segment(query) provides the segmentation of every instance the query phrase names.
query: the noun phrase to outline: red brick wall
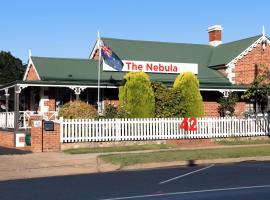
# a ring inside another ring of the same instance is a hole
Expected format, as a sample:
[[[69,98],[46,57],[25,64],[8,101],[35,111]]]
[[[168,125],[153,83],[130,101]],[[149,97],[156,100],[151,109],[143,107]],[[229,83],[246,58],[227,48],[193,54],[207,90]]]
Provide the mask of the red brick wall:
[[[41,127],[38,128],[34,127],[34,121],[36,120],[40,121],[42,120],[42,116],[31,116],[31,146],[31,150],[34,152],[41,152],[42,150],[42,132]]]
[[[44,106],[48,106],[49,107],[49,111],[55,111],[55,99],[49,99],[48,101],[44,101]]]
[[[104,100],[104,102],[105,106],[109,104],[116,106],[119,106],[119,100]]]
[[[235,108],[235,115],[238,116],[243,116],[246,110],[246,103],[244,102],[237,102]]]
[[[58,123],[54,123],[54,131],[45,131],[44,129],[43,136],[43,151],[46,152],[50,152],[59,151],[61,150],[60,141],[60,124]]]
[[[94,61],[95,60],[98,60],[99,58],[99,52],[100,51],[96,50],[93,56]]]
[[[218,117],[220,116],[218,112],[219,103],[215,102],[204,102],[205,112],[205,117]],[[235,111],[234,115],[237,116],[243,116],[243,115],[246,110],[246,103],[244,102],[237,102],[235,107]]]
[[[48,101],[44,101],[44,106],[48,106],[49,107],[49,111],[55,111],[56,109],[55,93],[55,89],[53,88],[47,88],[45,89],[44,90],[44,96],[48,96]]]
[[[235,65],[235,67],[233,71],[235,74],[234,80],[236,84],[249,84],[253,82],[257,74],[261,74],[263,71],[262,67],[260,67],[261,64],[265,66],[269,71],[270,67],[270,49],[269,45],[266,45],[266,47],[263,51],[262,44],[258,44],[254,49],[238,61]]]
[[[6,147],[13,148],[15,147],[15,143],[14,132],[12,131],[6,131],[0,130],[0,146]]]
[[[34,69],[33,65],[30,65],[30,67],[28,73],[26,77],[26,80],[39,80],[38,77],[38,75],[37,75],[35,70]]]
[[[182,147],[198,147],[207,146],[211,145],[210,146],[214,144],[212,141],[212,139],[178,139],[174,140],[167,140],[167,144],[170,144]]]
[[[202,102],[204,103],[205,115],[203,116],[208,117],[218,117],[220,116],[218,112],[218,108],[219,104],[217,102],[211,101],[204,102],[206,101]]]

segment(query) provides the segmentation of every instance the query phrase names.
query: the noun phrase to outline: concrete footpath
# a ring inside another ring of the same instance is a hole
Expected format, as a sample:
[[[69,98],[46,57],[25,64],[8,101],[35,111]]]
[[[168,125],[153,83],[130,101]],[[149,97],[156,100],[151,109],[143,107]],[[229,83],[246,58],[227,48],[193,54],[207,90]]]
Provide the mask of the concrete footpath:
[[[98,154],[90,154],[70,155],[59,152],[60,153],[35,153],[19,155],[0,155],[0,181],[3,180],[20,179],[40,177],[56,176],[76,174],[93,173],[104,171],[112,171],[119,168],[112,165],[103,163],[103,165],[99,167]]]
[[[233,158],[223,159],[207,160],[185,161],[178,161],[157,163],[153,163],[139,164],[131,166],[121,167],[118,165],[113,165],[102,161],[97,157],[102,154],[92,153],[94,154],[85,154],[71,155],[60,152],[58,153],[35,153],[16,155],[0,155],[0,181],[6,180],[21,179],[41,177],[58,176],[77,174],[94,173],[103,172],[107,172],[119,170],[131,170],[146,169],[162,167],[185,166],[197,164],[220,163],[227,163],[249,161],[270,161],[270,156],[258,157]]]

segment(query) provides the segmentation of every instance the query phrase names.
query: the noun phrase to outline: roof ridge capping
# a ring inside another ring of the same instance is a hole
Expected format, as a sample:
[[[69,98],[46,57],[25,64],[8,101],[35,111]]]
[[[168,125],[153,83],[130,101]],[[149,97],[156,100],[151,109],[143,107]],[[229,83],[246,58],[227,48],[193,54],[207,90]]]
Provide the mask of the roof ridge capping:
[[[31,58],[35,58],[48,59],[63,60],[79,60],[88,61],[92,61],[94,60],[90,60],[89,58],[71,58],[57,57],[51,57],[43,56],[45,57],[41,56],[31,56]]]
[[[235,40],[224,43],[214,48],[216,48],[216,49],[225,45],[229,45],[233,43],[244,41],[254,39],[258,39],[262,37],[264,35],[261,34],[259,34],[257,35],[245,38]]]
[[[105,37],[101,37],[101,39],[106,40],[116,40],[120,41],[135,42],[140,42],[155,43],[173,44],[189,45],[195,45],[206,46],[210,47],[210,45],[209,44],[205,44],[191,43],[187,43],[173,42],[159,41],[147,40],[143,40],[127,39],[115,38]]]

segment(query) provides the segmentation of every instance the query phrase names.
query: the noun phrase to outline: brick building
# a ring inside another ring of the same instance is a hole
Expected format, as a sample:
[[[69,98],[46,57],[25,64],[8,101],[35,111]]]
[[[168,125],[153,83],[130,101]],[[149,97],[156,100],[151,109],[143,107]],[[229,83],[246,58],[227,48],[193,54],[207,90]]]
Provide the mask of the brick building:
[[[139,65],[148,65],[148,74],[151,80],[161,82],[171,87],[179,71],[169,68],[175,66],[179,68],[180,72],[190,70],[197,75],[200,82],[200,88],[204,103],[205,109],[205,116],[218,116],[218,99],[232,91],[238,92],[240,96],[260,72],[260,66],[263,65],[269,68],[270,60],[270,52],[269,39],[263,34],[227,43],[222,44],[222,27],[218,25],[208,28],[209,40],[209,44],[193,44],[173,43],[102,38],[102,41],[110,47],[123,61],[127,66],[130,71],[142,70]],[[84,59],[54,58],[30,56],[27,69],[23,80],[14,82],[1,87],[0,92],[4,99],[9,111],[15,111],[15,122],[17,122],[36,111],[45,115],[47,119],[54,118],[62,105],[72,99],[79,98],[92,104],[97,104],[98,65],[99,67],[97,43],[91,50],[89,58]],[[102,65],[100,75],[101,100],[103,103],[108,100],[117,103],[118,95],[118,88],[127,70],[119,71],[110,70]],[[242,115],[254,106],[240,100],[236,106],[236,115]],[[15,127],[21,124],[15,123]]]

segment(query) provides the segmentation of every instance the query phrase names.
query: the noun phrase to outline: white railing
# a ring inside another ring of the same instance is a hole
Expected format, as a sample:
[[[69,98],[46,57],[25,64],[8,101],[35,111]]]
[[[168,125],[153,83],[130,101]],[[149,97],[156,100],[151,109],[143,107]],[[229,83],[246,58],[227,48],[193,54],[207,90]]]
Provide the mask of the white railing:
[[[3,128],[14,128],[14,112],[4,112],[0,113],[0,127]]]
[[[183,120],[182,118],[157,118],[135,119],[103,119],[99,120],[83,119],[66,119],[60,118],[61,142],[79,142],[102,141],[146,140],[175,139],[209,138],[239,137],[250,136],[268,135],[269,131],[268,132],[269,124],[267,118],[257,118],[259,119],[251,118],[246,119],[228,118],[197,118],[196,121],[195,131],[188,131],[180,128],[180,125]]]
[[[45,113],[43,113],[32,111],[19,111],[19,128],[25,129],[26,128],[30,128],[30,117],[34,115],[41,115],[44,120],[56,120],[58,116],[58,112],[54,111],[50,111]],[[14,112],[0,112],[0,128],[14,128]]]

